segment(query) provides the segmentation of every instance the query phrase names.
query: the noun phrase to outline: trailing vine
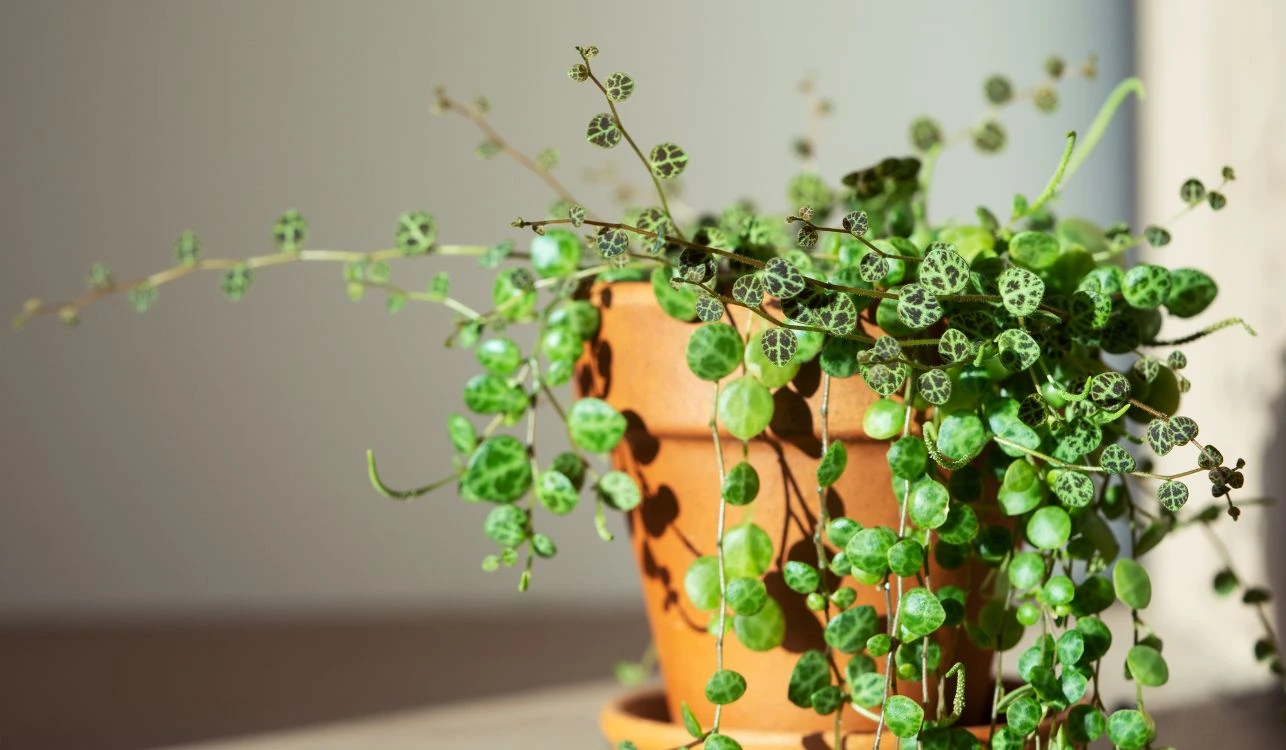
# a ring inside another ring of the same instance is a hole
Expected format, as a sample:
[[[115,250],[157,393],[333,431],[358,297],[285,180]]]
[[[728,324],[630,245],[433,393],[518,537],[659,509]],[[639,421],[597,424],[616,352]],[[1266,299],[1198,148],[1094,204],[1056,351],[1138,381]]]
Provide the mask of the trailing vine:
[[[812,119],[798,149],[806,169],[787,184],[785,212],[761,211],[746,202],[681,225],[672,214],[666,184],[688,168],[688,152],[666,140],[645,152],[620,118],[637,87],[631,75],[595,72],[596,47],[579,47],[568,79],[591,83],[608,107],[588,119],[584,140],[606,150],[625,142],[648,174],[657,201],[612,220],[596,218],[555,175],[557,151],[526,155],[497,133],[484,98],[465,105],[436,90],[435,109],[463,116],[484,133],[478,156],[505,155],[541,179],[557,197],[543,217],[512,222],[533,232],[529,247],[439,243],[437,219],[421,209],[404,212],[392,227],[392,247],[363,252],[312,248],[304,216],[287,210],[271,230],[272,253],[208,260],[194,231],[180,234],[172,267],[121,283],[100,263],[91,268],[85,293],[66,302],[28,301],[14,324],[51,314],[73,325],[92,304],[121,294],[141,313],[156,307],[160,287],[202,271],[220,272],[222,291],[233,302],[247,295],[262,269],[302,262],[338,263],[350,299],[381,292],[391,314],[416,301],[442,305],[454,316],[448,347],[472,351],[480,371],[463,385],[464,413],[452,414],[445,425],[454,456],[447,476],[404,491],[387,486],[367,453],[369,482],[383,497],[408,502],[446,487],[486,509],[481,528],[497,549],[480,562],[486,572],[516,568],[519,591],[532,586],[538,562],[557,556],[556,540],[537,530],[543,515],[572,515],[588,492],[598,535],[611,542],[607,511],[631,512],[648,499],[633,476],[604,462],[628,433],[626,416],[600,397],[559,397],[600,326],[600,310],[584,297],[590,284],[650,283],[661,311],[691,325],[686,350],[687,369],[710,386],[710,431],[719,490],[716,536],[685,572],[682,585],[690,608],[708,614],[716,665],[704,688],[714,719],[707,730],[685,704],[679,717],[697,744],[709,750],[741,748],[723,710],[746,693],[746,679],[724,660],[729,634],[753,651],[777,649],[786,637],[784,611],[762,581],[774,564],[773,540],[753,519],[728,527],[728,508],[764,502],[748,445],[771,437],[775,391],[791,383],[805,365],[821,370],[815,520],[808,559],[786,559],[779,569],[785,584],[817,616],[823,641],[800,654],[786,684],[771,686],[797,707],[834,718],[833,745],[843,746],[847,710],[874,725],[876,747],[891,737],[922,747],[978,747],[979,741],[959,724],[969,708],[990,719],[990,747],[1083,747],[1103,736],[1124,750],[1150,747],[1156,734],[1144,691],[1167,683],[1169,670],[1159,631],[1146,617],[1153,591],[1143,557],[1178,529],[1198,525],[1221,556],[1214,591],[1239,595],[1265,630],[1253,653],[1280,676],[1280,644],[1265,607],[1270,592],[1243,580],[1213,528],[1225,514],[1236,521],[1245,460],[1227,461],[1180,408],[1188,354],[1175,348],[1247,323],[1233,318],[1163,338],[1166,320],[1199,317],[1218,294],[1215,280],[1199,269],[1122,263],[1125,252],[1141,243],[1164,248],[1178,219],[1202,209],[1223,210],[1235,172],[1225,166],[1211,190],[1195,177],[1180,185],[1178,210],[1168,221],[1139,228],[1054,214],[1061,189],[1085,161],[1125,101],[1144,92],[1135,78],[1118,85],[1082,137],[1068,132],[1050,178],[1033,200],[1016,194],[1005,221],[983,206],[973,223],[935,224],[927,209],[933,169],[944,148],[967,141],[986,154],[1004,150],[1003,112],[1022,101],[1051,114],[1066,78],[1095,76],[1093,59],[1074,69],[1051,57],[1039,82],[1021,90],[997,75],[984,83],[987,115],[949,138],[935,121],[919,117],[909,129],[914,156],[888,158],[827,184],[817,150],[821,119],[831,106],[805,84]],[[832,433],[833,389],[855,378],[877,396],[860,416],[865,440],[885,443],[891,483],[879,493],[899,505],[896,529],[830,513],[827,496],[871,481],[848,473],[848,445]],[[488,305],[472,306],[452,295],[448,272],[437,272],[421,290],[393,282],[394,260],[469,256],[496,273]],[[996,673],[1029,627],[1040,631],[1035,645],[1016,655],[1020,686],[995,683],[991,706],[966,707],[965,680],[986,680],[950,658],[964,639],[994,654]],[[1097,688],[1104,668],[1124,668],[1138,689],[1134,706],[1109,712]],[[1130,643],[1123,661],[1107,660],[1114,635],[1099,615],[1117,601],[1131,610]],[[562,423],[566,447],[538,445],[536,416],[543,405]],[[1189,467],[1169,473],[1154,472],[1143,450],[1191,454]],[[1203,476],[1216,503],[1193,513],[1188,484]],[[724,434],[741,441],[742,460],[725,466]],[[531,325],[534,342],[524,351],[508,329]],[[884,608],[858,603],[857,587],[867,587]],[[965,571],[967,587],[941,582],[950,571]],[[1112,528],[1128,530],[1129,548],[1121,549]],[[635,680],[646,668],[627,664],[619,669]],[[919,686],[903,695],[899,681]]]

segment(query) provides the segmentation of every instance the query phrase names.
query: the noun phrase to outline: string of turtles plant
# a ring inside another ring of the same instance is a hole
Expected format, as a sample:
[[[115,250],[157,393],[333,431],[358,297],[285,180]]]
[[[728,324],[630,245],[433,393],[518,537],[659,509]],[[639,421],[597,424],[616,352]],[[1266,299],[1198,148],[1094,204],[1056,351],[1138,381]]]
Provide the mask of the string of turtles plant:
[[[73,325],[92,302],[120,293],[140,312],[153,308],[162,285],[201,271],[220,271],[227,298],[242,299],[260,269],[306,261],[339,263],[350,298],[381,291],[392,314],[414,301],[443,305],[455,315],[448,346],[473,350],[482,371],[464,384],[465,414],[447,419],[454,467],[442,478],[405,491],[387,486],[368,452],[370,482],[383,496],[407,501],[451,485],[465,501],[491,504],[482,530],[499,548],[481,562],[484,570],[519,567],[519,590],[531,584],[535,560],[557,555],[555,540],[537,530],[540,514],[570,515],[588,492],[599,536],[610,541],[606,510],[631,511],[644,499],[633,478],[600,462],[626,435],[626,419],[600,398],[560,398],[600,314],[581,292],[592,282],[648,281],[666,314],[696,324],[686,347],[692,374],[711,384],[710,431],[721,494],[713,552],[693,561],[683,584],[692,605],[709,613],[717,666],[704,691],[715,709],[708,729],[685,704],[682,718],[696,745],[715,750],[739,749],[721,709],[744,695],[747,682],[724,657],[727,631],[753,650],[777,649],[784,638],[784,615],[762,581],[775,552],[769,534],[750,520],[728,529],[727,508],[755,503],[760,479],[747,450],[773,417],[773,391],[790,383],[805,362],[816,361],[822,372],[813,560],[788,559],[783,579],[823,621],[825,649],[802,653],[784,691],[791,703],[833,716],[837,748],[845,710],[876,722],[876,747],[890,735],[925,748],[980,746],[963,728],[964,668],[944,662],[942,642],[963,637],[995,653],[995,672],[1028,629],[1038,629],[1037,643],[1016,657],[1021,686],[1007,690],[997,680],[991,714],[993,748],[1081,747],[1105,734],[1120,749],[1151,748],[1156,733],[1143,693],[1169,679],[1160,632],[1146,619],[1152,584],[1139,560],[1175,530],[1197,524],[1209,535],[1225,563],[1212,584],[1220,595],[1238,592],[1265,628],[1253,652],[1280,676],[1279,644],[1264,607],[1270,593],[1239,577],[1212,527],[1224,513],[1236,520],[1244,460],[1229,463],[1179,408],[1187,356],[1179,347],[1244,322],[1233,318],[1164,339],[1163,321],[1197,317],[1217,295],[1217,284],[1201,270],[1121,262],[1127,250],[1142,243],[1164,247],[1176,220],[1204,205],[1220,211],[1235,173],[1225,167],[1214,190],[1191,178],[1180,189],[1181,210],[1163,225],[1106,227],[1052,213],[1060,189],[1089,155],[1124,100],[1143,91],[1134,78],[1117,86],[1082,138],[1070,133],[1050,181],[1034,200],[1017,194],[1007,220],[981,207],[974,223],[931,224],[926,200],[939,154],[958,141],[992,154],[1005,147],[1004,109],[1022,101],[1052,113],[1065,78],[1095,76],[1094,59],[1074,69],[1051,57],[1040,83],[1020,91],[1001,75],[986,80],[987,116],[950,137],[928,117],[914,120],[909,135],[915,154],[851,172],[834,188],[817,173],[817,127],[797,147],[807,167],[786,186],[791,213],[783,217],[741,202],[681,227],[672,214],[665,184],[685,171],[688,153],[668,141],[643,152],[620,116],[636,85],[625,72],[599,77],[593,47],[581,47],[567,77],[596,87],[608,109],[589,120],[585,140],[606,150],[625,142],[649,174],[657,204],[628,210],[618,222],[598,219],[556,178],[557,151],[526,157],[492,127],[485,99],[463,104],[437,90],[435,108],[465,117],[485,133],[479,156],[507,155],[542,179],[558,197],[545,218],[513,222],[536,233],[526,252],[509,240],[492,245],[440,244],[435,217],[415,210],[399,217],[390,248],[366,252],[313,249],[303,215],[289,210],[273,226],[274,253],[239,259],[208,259],[195,232],[180,234],[174,267],[125,283],[95,263],[84,295],[63,304],[30,300],[14,323],[50,313]],[[857,377],[880,396],[861,417],[868,438],[886,442],[899,526],[864,528],[856,519],[828,515],[824,497],[847,469],[847,447],[829,435],[832,382]],[[392,260],[469,255],[496,272],[489,310],[477,309],[452,296],[449,275],[439,271],[421,292],[392,283]],[[1109,712],[1097,689],[1103,667],[1122,668],[1137,686],[1136,706]],[[1118,600],[1132,610],[1130,643],[1123,665],[1103,663],[1114,636],[1099,614]],[[555,452],[536,444],[536,418],[546,404],[565,427],[568,446]],[[930,581],[929,561],[946,570],[980,566],[987,574],[968,591]],[[1191,467],[1169,475],[1153,471],[1144,447],[1159,455],[1190,449]],[[1217,502],[1192,514],[1187,483],[1204,475]],[[873,606],[857,604],[856,586],[874,587],[886,603],[884,628]],[[727,468],[720,436],[725,433],[742,442],[742,460]],[[534,327],[534,343],[524,352],[507,330],[521,324]],[[920,683],[919,696],[899,694],[895,678]],[[965,611],[970,594],[985,597],[977,618]],[[1118,545],[1112,524],[1128,530],[1129,547]],[[817,117],[830,108],[806,88]],[[738,328],[728,308],[746,311]]]

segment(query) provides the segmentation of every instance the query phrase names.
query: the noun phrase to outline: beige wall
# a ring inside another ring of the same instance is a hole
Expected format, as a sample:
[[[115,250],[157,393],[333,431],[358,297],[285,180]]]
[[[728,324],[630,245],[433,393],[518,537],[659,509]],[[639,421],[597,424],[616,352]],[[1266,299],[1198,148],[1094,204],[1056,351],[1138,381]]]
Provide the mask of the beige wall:
[[[1286,202],[1286,58],[1279,41],[1286,32],[1286,6],[1275,0],[1243,0],[1234,4],[1200,0],[1150,0],[1139,6],[1139,67],[1150,92],[1139,121],[1139,220],[1164,221],[1179,209],[1178,185],[1197,174],[1213,181],[1223,164],[1234,165],[1239,179],[1227,189],[1229,204],[1219,215],[1198,211],[1173,226],[1174,243],[1145,256],[1170,267],[1190,265],[1208,270],[1220,281],[1221,297],[1187,330],[1231,316],[1244,317],[1259,330],[1256,339],[1234,329],[1183,348],[1193,364],[1185,371],[1193,383],[1187,410],[1202,426],[1202,439],[1219,447],[1230,462],[1240,455],[1248,461],[1243,498],[1286,495],[1286,443],[1281,426],[1286,416],[1283,373],[1286,355],[1283,243],[1278,225]],[[1221,566],[1210,544],[1195,530],[1149,556],[1148,565],[1160,587],[1147,617],[1161,626],[1167,652],[1202,657],[1170,660],[1173,675],[1165,699],[1176,701],[1214,691],[1235,692],[1271,681],[1264,668],[1253,661],[1250,646],[1263,630],[1250,611],[1235,599],[1217,600],[1209,593],[1210,573]],[[1286,508],[1249,509],[1236,525],[1224,519],[1218,526],[1242,575],[1252,582],[1286,588],[1286,559],[1280,542],[1286,530]],[[1202,477],[1189,481],[1194,497],[1208,503],[1209,493]],[[1180,456],[1160,465],[1179,471]]]
[[[1024,109],[1012,116],[1013,144],[1001,160],[984,160],[963,149],[943,159],[936,208],[966,218],[978,200],[1003,208],[1014,191],[1042,187],[1070,128],[1083,127],[1112,83],[1130,70],[1128,8],[1106,3],[1088,5],[913,3],[766,3],[270,2],[4,2],[0,34],[0,248],[0,303],[15,311],[26,296],[75,294],[91,261],[105,260],[126,277],[166,265],[178,230],[197,227],[216,256],[263,253],[274,216],[293,205],[311,216],[317,246],[365,249],[386,246],[398,212],[420,206],[438,213],[447,242],[490,242],[509,235],[513,215],[541,213],[548,197],[539,183],[507,162],[478,163],[471,151],[480,138],[465,122],[428,116],[431,87],[442,81],[461,97],[486,92],[498,127],[529,152],[549,144],[563,148],[569,182],[605,157],[583,143],[579,132],[602,103],[564,77],[575,44],[597,43],[604,67],[632,72],[639,86],[623,115],[643,141],[677,140],[691,152],[689,202],[708,208],[747,195],[776,208],[794,165],[786,144],[805,124],[795,82],[812,69],[838,106],[823,135],[824,172],[833,178],[904,147],[908,118],[931,111],[956,128],[980,115],[982,77],[1001,70],[1030,81],[1047,54],[1102,56],[1102,79],[1067,86],[1062,112],[1048,120]],[[377,302],[347,303],[334,266],[262,272],[246,302],[222,302],[214,277],[164,287],[156,311],[139,317],[117,299],[92,309],[74,333],[44,319],[20,335],[0,331],[0,617],[472,606],[515,602],[513,575],[483,576],[476,564],[489,549],[479,530],[484,511],[443,493],[410,506],[383,501],[366,486],[361,453],[375,447],[390,481],[401,485],[436,477],[447,467],[442,424],[471,368],[469,356],[439,351],[447,318],[438,310],[412,308],[390,320]],[[556,524],[563,551],[557,561],[540,566],[529,600],[548,605],[635,606],[636,588],[624,548],[597,542],[587,513]],[[1131,215],[1128,117],[1066,193],[1070,208],[1109,221]],[[465,298],[478,299],[486,279],[462,261],[457,282]],[[395,272],[410,286],[421,285],[431,269],[412,261]],[[619,151],[605,158],[637,182],[636,166]]]

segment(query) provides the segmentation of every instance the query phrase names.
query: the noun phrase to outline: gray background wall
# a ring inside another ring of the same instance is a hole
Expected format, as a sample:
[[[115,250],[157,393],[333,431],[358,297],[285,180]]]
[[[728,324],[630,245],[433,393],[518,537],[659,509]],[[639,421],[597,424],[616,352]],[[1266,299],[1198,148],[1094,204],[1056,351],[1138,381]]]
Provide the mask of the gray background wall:
[[[524,151],[560,146],[565,178],[594,205],[607,205],[602,189],[582,188],[581,171],[608,162],[641,186],[640,173],[623,150],[604,155],[581,141],[582,126],[602,102],[564,77],[576,44],[597,43],[603,69],[630,71],[639,86],[622,113],[641,140],[678,140],[692,153],[686,196],[695,206],[716,207],[744,195],[785,210],[782,184],[797,169],[787,145],[806,123],[796,81],[811,70],[837,107],[822,133],[823,172],[831,178],[905,148],[905,127],[913,115],[933,112],[952,130],[982,114],[981,80],[994,71],[1033,81],[1046,55],[1101,55],[1101,78],[1063,86],[1063,108],[1048,120],[1022,106],[1006,119],[1014,136],[1007,155],[986,161],[963,148],[943,158],[934,208],[967,218],[978,200],[1003,208],[1015,190],[1034,192],[1045,183],[1068,129],[1084,127],[1109,88],[1132,68],[1127,4],[950,3],[650,3],[179,2],[4,2],[0,32],[0,253],[0,303],[16,312],[25,297],[76,295],[91,262],[101,259],[126,278],[166,266],[178,231],[200,229],[211,257],[267,253],[270,224],[283,208],[298,206],[312,219],[314,246],[365,249],[387,246],[397,213],[422,206],[438,214],[446,242],[491,242],[512,234],[510,218],[542,211],[549,198],[540,182],[506,161],[478,162],[471,153],[480,137],[466,122],[429,116],[432,86],[443,82],[458,97],[490,96],[496,126]],[[490,548],[479,532],[484,510],[441,493],[409,506],[381,500],[366,485],[361,452],[375,447],[390,482],[403,485],[439,476],[447,465],[442,425],[472,367],[469,355],[439,351],[448,318],[439,310],[414,307],[390,319],[378,302],[348,303],[335,266],[263,271],[246,301],[231,306],[220,298],[215,274],[164,287],[156,311],[139,317],[119,298],[92,308],[75,332],[41,319],[21,334],[0,331],[0,617],[9,618],[466,607],[516,604],[513,576],[484,576],[476,564]],[[559,525],[562,554],[543,568],[525,601],[558,606],[635,607],[636,590],[626,550],[597,542],[587,514]],[[1132,213],[1128,116],[1065,193],[1067,209],[1110,221]],[[482,299],[485,277],[464,261],[451,265],[464,298]],[[430,263],[410,262],[395,271],[411,287],[429,277]]]

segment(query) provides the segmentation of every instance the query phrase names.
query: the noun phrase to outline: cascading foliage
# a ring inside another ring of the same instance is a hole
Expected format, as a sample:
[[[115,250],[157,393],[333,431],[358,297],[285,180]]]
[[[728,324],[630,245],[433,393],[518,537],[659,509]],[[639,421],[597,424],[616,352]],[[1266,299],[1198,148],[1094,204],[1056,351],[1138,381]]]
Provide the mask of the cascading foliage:
[[[242,259],[208,259],[195,232],[180,234],[174,267],[131,282],[117,282],[101,263],[91,268],[87,293],[68,303],[29,302],[15,323],[46,313],[75,324],[86,305],[119,292],[140,312],[156,305],[159,286],[197,271],[218,270],[228,299],[243,298],[260,268],[303,261],[339,262],[350,298],[381,291],[392,314],[414,301],[445,305],[456,315],[448,346],[472,350],[481,371],[463,385],[464,413],[446,423],[455,461],[447,476],[418,488],[397,491],[385,485],[368,453],[370,481],[385,496],[406,501],[450,485],[467,501],[489,505],[482,531],[498,548],[481,563],[487,572],[520,565],[519,590],[529,587],[535,559],[555,557],[556,541],[538,530],[542,515],[567,516],[589,497],[597,531],[607,541],[606,510],[630,511],[645,500],[632,477],[601,462],[626,434],[626,419],[602,399],[559,396],[599,324],[599,311],[580,293],[594,281],[648,281],[665,313],[693,325],[685,356],[693,376],[711,384],[710,427],[721,494],[717,532],[685,574],[684,591],[695,608],[706,611],[718,664],[704,691],[716,710],[709,729],[684,705],[682,719],[695,741],[708,750],[740,748],[720,709],[743,696],[747,681],[722,657],[725,631],[755,651],[778,648],[785,636],[783,611],[762,582],[776,554],[770,534],[750,521],[728,529],[726,507],[750,505],[759,495],[758,469],[746,460],[724,466],[721,431],[748,445],[768,428],[774,393],[814,359],[822,372],[815,556],[785,562],[784,581],[824,622],[825,649],[804,652],[781,693],[794,704],[834,717],[837,748],[843,712],[855,711],[877,722],[877,745],[891,736],[924,748],[978,747],[972,735],[954,726],[963,711],[964,668],[944,662],[938,636],[950,629],[995,654],[997,670],[1028,629],[1040,631],[1034,645],[1016,656],[1021,686],[995,689],[991,748],[1080,747],[1104,735],[1118,748],[1150,748],[1155,732],[1143,695],[1169,678],[1160,627],[1147,619],[1151,582],[1140,560],[1175,530],[1196,524],[1206,530],[1227,565],[1212,580],[1218,595],[1239,594],[1266,626],[1254,654],[1280,676],[1282,663],[1264,607],[1270,593],[1241,579],[1211,528],[1223,514],[1238,518],[1231,492],[1242,486],[1244,460],[1229,463],[1180,409],[1187,355],[1179,347],[1244,322],[1229,319],[1193,331],[1180,326],[1209,307],[1218,287],[1203,270],[1124,261],[1136,245],[1166,246],[1175,220],[1200,207],[1222,210],[1234,172],[1224,167],[1213,190],[1194,177],[1180,187],[1175,217],[1140,229],[1056,216],[1050,206],[1104,132],[1114,112],[1141,85],[1131,78],[1116,88],[1082,138],[1070,133],[1051,179],[1034,200],[1016,194],[1007,219],[981,206],[973,222],[936,225],[929,220],[926,195],[941,150],[962,140],[989,154],[1005,147],[1004,108],[1027,100],[1046,113],[1056,110],[1062,80],[1095,76],[1094,59],[1074,69],[1051,57],[1041,83],[1021,91],[1000,75],[984,82],[988,115],[954,136],[928,117],[913,121],[909,134],[915,156],[887,159],[830,184],[809,168],[787,184],[788,214],[765,212],[745,202],[694,220],[676,219],[665,185],[688,167],[689,155],[672,141],[641,149],[617,111],[636,92],[633,77],[595,71],[596,47],[579,47],[568,78],[597,87],[607,108],[587,120],[586,142],[607,150],[625,143],[645,168],[657,202],[625,210],[620,221],[604,221],[578,202],[554,174],[559,154],[550,148],[528,158],[492,128],[485,99],[463,105],[437,90],[436,110],[464,115],[485,133],[478,156],[508,155],[540,177],[559,196],[544,219],[513,222],[536,233],[525,252],[509,240],[492,245],[444,245],[431,214],[411,210],[398,219],[391,248],[369,252],[314,249],[303,216],[288,210],[272,228],[276,252]],[[866,436],[884,442],[900,515],[897,527],[864,527],[852,518],[827,516],[824,494],[846,472],[847,448],[828,436],[831,380],[859,378],[880,396],[861,417]],[[393,284],[390,262],[406,257],[472,256],[495,273],[489,310],[481,311],[452,296],[449,275],[439,271],[421,292]],[[989,572],[972,595],[986,599],[976,619],[966,615],[966,591],[930,581],[929,560],[946,570],[979,564]],[[1096,690],[1101,669],[1123,670],[1138,686],[1136,706],[1109,712]],[[536,445],[536,418],[544,403],[567,429],[565,447]],[[1118,600],[1132,611],[1131,633],[1113,633],[1098,615]],[[1188,455],[1190,468],[1169,475],[1153,472],[1147,453]],[[857,602],[856,587],[875,587],[888,603],[888,618]],[[1192,512],[1189,483],[1208,485],[1216,503]],[[814,132],[796,145],[808,168],[818,164]],[[1104,659],[1113,641],[1130,638],[1124,661]],[[893,676],[922,684],[917,694],[898,694]],[[748,327],[730,324],[729,307],[745,308]],[[534,329],[525,348],[510,332],[521,324]],[[815,116],[830,109],[805,86]],[[930,716],[930,683],[943,698]],[[1178,318],[1178,336],[1162,325]]]

